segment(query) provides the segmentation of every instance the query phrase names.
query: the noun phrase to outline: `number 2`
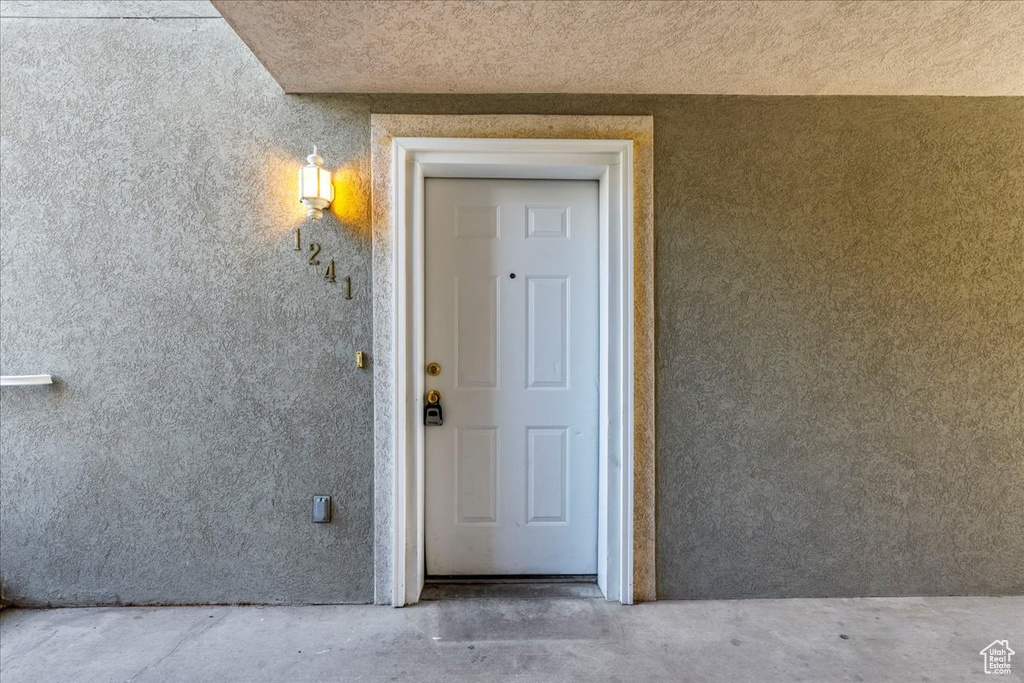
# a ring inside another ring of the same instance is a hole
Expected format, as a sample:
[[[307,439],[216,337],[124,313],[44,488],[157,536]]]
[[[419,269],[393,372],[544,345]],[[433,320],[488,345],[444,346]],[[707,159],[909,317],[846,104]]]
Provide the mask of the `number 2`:
[[[321,245],[317,243],[309,243],[309,250],[311,253],[309,257],[308,263],[311,265],[319,265],[320,261],[317,257],[321,250]]]

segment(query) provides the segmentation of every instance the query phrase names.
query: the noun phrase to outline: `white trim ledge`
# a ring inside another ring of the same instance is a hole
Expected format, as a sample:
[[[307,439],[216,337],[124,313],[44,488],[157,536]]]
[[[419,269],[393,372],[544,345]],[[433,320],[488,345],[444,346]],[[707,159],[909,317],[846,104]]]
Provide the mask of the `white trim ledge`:
[[[44,385],[53,384],[53,379],[51,375],[47,374],[39,375],[10,375],[0,376],[0,386],[21,386]]]

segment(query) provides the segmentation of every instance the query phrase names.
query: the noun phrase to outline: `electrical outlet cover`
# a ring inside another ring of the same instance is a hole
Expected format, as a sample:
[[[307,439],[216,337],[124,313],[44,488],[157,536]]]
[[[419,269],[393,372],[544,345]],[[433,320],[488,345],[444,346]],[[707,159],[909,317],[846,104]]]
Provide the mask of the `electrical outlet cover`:
[[[331,501],[330,496],[318,496],[313,496],[313,506],[312,521],[315,523],[329,523],[331,520]]]

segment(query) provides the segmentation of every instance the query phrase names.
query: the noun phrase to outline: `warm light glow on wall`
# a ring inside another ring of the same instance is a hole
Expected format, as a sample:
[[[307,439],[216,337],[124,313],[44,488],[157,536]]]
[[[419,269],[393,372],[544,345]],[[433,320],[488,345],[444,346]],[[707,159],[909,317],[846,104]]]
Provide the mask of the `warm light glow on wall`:
[[[347,163],[336,169],[333,175],[335,198],[331,205],[330,210],[337,220],[346,227],[357,232],[363,232],[368,235],[370,231],[370,195],[367,169],[356,160]]]
[[[299,201],[307,207],[307,217],[318,221],[323,215],[323,210],[329,207],[334,198],[334,190],[330,171],[323,167],[323,158],[319,156],[316,145],[314,145],[313,153],[307,157],[307,164],[300,169],[298,183]]]

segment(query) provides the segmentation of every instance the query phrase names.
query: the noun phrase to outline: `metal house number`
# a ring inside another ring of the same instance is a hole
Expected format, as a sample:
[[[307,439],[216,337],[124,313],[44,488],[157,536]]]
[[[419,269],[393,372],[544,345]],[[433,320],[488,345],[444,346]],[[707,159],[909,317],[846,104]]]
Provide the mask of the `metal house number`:
[[[319,266],[321,262],[319,257],[323,247],[318,243],[310,242],[307,247],[308,257],[307,263],[315,267]],[[323,277],[328,283],[335,284],[337,281],[335,267],[335,261],[331,259],[327,261]],[[303,252],[301,229],[296,227],[295,234],[294,251]],[[344,299],[352,299],[351,288],[351,277],[344,277],[345,290]]]

